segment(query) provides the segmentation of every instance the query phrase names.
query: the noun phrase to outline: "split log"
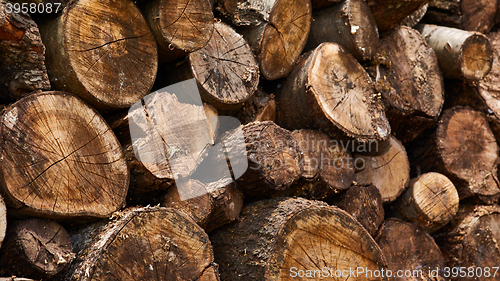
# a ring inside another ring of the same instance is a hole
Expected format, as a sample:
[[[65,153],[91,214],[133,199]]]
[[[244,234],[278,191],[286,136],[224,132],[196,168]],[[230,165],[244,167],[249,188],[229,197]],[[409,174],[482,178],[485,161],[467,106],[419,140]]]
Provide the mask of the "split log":
[[[428,3],[427,3],[418,10],[414,12],[408,16],[402,21],[401,25],[411,27],[413,27],[421,21],[426,14],[428,9]]]
[[[242,213],[240,222],[231,224],[217,230],[211,235],[216,259],[220,266],[221,280],[294,280],[298,276],[318,279],[320,273],[334,275],[336,271],[341,271],[360,267],[366,270],[382,270],[385,265],[385,260],[379,248],[365,229],[354,219],[344,211],[320,201],[311,201],[300,198],[284,198],[279,200],[275,199],[256,202],[244,207]],[[382,280],[383,278],[370,277],[360,273],[359,278],[363,280]]]
[[[489,73],[492,66],[493,58],[493,51],[490,43],[487,37],[480,33],[474,32],[469,32],[453,28],[424,24],[420,24],[415,27],[424,37],[429,45],[436,53],[441,68],[445,77],[452,79],[480,80]]]
[[[370,184],[371,185],[356,185],[352,186],[346,191],[332,200],[333,204],[344,210],[351,215],[368,231],[370,235],[375,236],[376,233],[379,227],[383,222],[385,213],[384,210],[382,197],[378,189],[374,185]]]
[[[498,250],[498,242],[500,239],[499,225],[500,219],[500,209],[499,205],[481,206],[461,205],[460,210],[454,218],[449,226],[440,233],[436,235],[436,241],[441,249],[449,267],[462,267],[462,271],[465,271],[472,267],[477,268],[482,268],[483,272],[483,280],[491,279],[498,280],[498,274],[496,268],[500,261],[500,253]],[[487,272],[491,273],[488,277]]]
[[[36,90],[50,90],[50,84],[49,79],[44,61],[45,57],[45,48],[40,37],[40,33],[36,24],[27,13],[6,13],[6,2],[2,0],[0,3],[0,97],[4,100],[13,100],[18,99]]]
[[[72,236],[77,254],[77,258],[65,272],[59,276],[58,280],[108,280],[112,278],[116,280],[214,280],[219,280],[217,272],[217,265],[213,263],[212,246],[205,232],[188,217],[175,210],[168,208],[157,207],[131,209],[116,214],[113,220],[93,224],[79,231]]]
[[[310,130],[297,130],[292,132],[292,136],[296,139],[302,156],[301,160],[299,164],[301,175],[301,179],[294,184],[286,194],[290,196],[298,196],[318,200],[328,200],[340,192],[349,188],[354,179],[354,162],[351,154],[343,149],[339,144],[332,140],[325,134],[318,131]]]
[[[394,218],[390,218],[383,223],[376,238],[376,240],[387,260],[388,265],[387,272],[392,272],[391,280],[437,280],[441,281],[449,279],[443,276],[443,270],[446,265],[443,255],[433,239],[429,234],[418,227],[410,223],[404,222]]]
[[[424,20],[426,23],[430,23],[440,25],[471,31],[475,31],[487,34],[495,23],[495,18],[497,14],[499,2],[496,0],[430,0],[428,12]]]
[[[430,172],[413,179],[410,181],[408,189],[401,195],[395,203],[395,207],[402,216],[419,225],[431,232],[435,231],[447,224],[455,215],[458,211],[459,201],[458,193],[452,182],[446,176],[434,172]]]
[[[327,7],[339,2],[343,1],[341,0],[311,0],[312,9],[315,10]]]
[[[170,207],[181,211],[188,215],[200,226],[209,232],[233,221],[238,218],[243,206],[243,195],[237,188],[235,184],[231,178],[227,178],[210,184],[205,184],[197,180],[189,180],[186,185],[180,187],[186,190],[182,192],[193,192],[193,196],[186,200],[181,200],[177,187],[170,188],[165,195],[162,200],[161,206],[166,207]],[[200,196],[195,196],[199,194],[203,194]]]
[[[360,61],[372,59],[376,52],[379,46],[379,36],[375,20],[367,3],[363,0],[347,0],[327,8],[316,11],[313,14],[314,21],[311,24],[311,29],[305,49],[310,50],[315,48],[320,44],[324,42],[333,42],[341,45],[352,55]]]
[[[276,107],[275,96],[272,94],[268,94],[258,89],[250,98],[244,105],[236,114],[236,115],[242,124],[247,124],[253,122],[258,122],[271,121],[275,122],[276,111]]]
[[[15,222],[10,226],[0,254],[0,274],[5,274],[27,277],[35,279],[47,279],[56,275],[72,262],[75,256],[72,245],[71,238],[67,231],[59,224],[49,220],[35,219],[30,219]]]
[[[449,178],[455,186],[461,199],[475,195],[494,196],[500,194],[497,175],[497,162],[499,147],[484,115],[467,107],[457,106],[444,111],[437,125],[436,131],[431,135],[417,142],[415,149],[412,149],[411,162],[417,172],[435,171],[441,173]]]
[[[19,214],[53,218],[99,217],[106,217],[124,205],[129,182],[129,175],[120,144],[102,117],[93,109],[72,94],[61,92],[47,92],[33,94],[22,99],[7,108],[1,120],[0,129],[2,148],[0,166],[2,183],[1,187],[7,204]]]
[[[199,86],[202,99],[217,108],[220,113],[232,113],[241,107],[245,101],[253,95],[257,88],[259,80],[259,67],[250,47],[246,42],[242,36],[229,26],[220,22],[216,22],[214,27],[215,31],[209,42],[200,50],[190,53],[187,60],[170,66],[167,70],[172,73],[169,78],[170,83],[174,83],[194,78],[197,82]]]
[[[239,27],[241,32],[252,48],[259,62],[261,74],[268,80],[274,80],[285,77],[291,72],[306,43],[309,34],[311,21],[311,2],[308,0],[278,0],[274,1],[258,0],[247,1],[241,0],[226,0],[221,2],[220,9],[225,16],[229,17],[233,24]]]
[[[7,228],[7,211],[5,203],[1,195],[0,197],[0,247],[2,244],[3,240],[4,240]]]
[[[348,136],[363,140],[378,140],[387,139],[391,130],[385,115],[383,106],[379,96],[375,93],[370,77],[359,63],[343,48],[339,45],[334,43],[324,43],[302,57],[294,70],[287,79],[277,97],[277,116],[278,124],[288,129],[316,129],[324,131],[334,137],[341,131]]]
[[[444,102],[444,86],[443,79],[436,54],[427,44],[422,36],[412,28],[400,26],[393,29],[381,40],[381,45],[376,58],[377,64],[369,68],[369,72],[374,79],[377,91],[381,93],[386,107],[386,115],[389,120],[393,134],[400,140],[405,143],[414,139],[426,129],[433,125],[437,120]]]
[[[354,154],[354,161],[356,170],[355,177],[356,182],[360,184],[373,184],[378,188],[384,202],[392,202],[405,190],[408,185],[410,178],[410,163],[405,148],[399,140],[391,136],[390,139],[390,149],[384,153],[377,156]]]
[[[231,167],[248,167],[247,169],[234,176],[238,185],[248,199],[254,199],[272,195],[279,195],[291,186],[300,176],[300,168],[299,164],[301,160],[300,150],[296,141],[292,134],[287,130],[281,128],[271,121],[246,124],[241,127],[245,143],[243,143],[239,134],[230,134],[223,140],[227,155],[246,155],[246,157],[238,157],[235,162],[231,161]],[[248,163],[239,163],[243,161]]]
[[[189,53],[203,48],[209,41],[214,30],[214,17],[211,4],[208,0],[198,0],[194,1],[178,0],[174,1],[168,0],[155,0],[147,3],[143,11],[146,19],[152,31],[157,43],[160,62],[165,62],[173,60]]]
[[[418,10],[430,0],[410,0],[406,1],[394,0],[367,0],[367,2],[372,11],[373,15],[376,20],[379,31],[387,31],[401,24],[401,23],[405,18],[413,13]]]
[[[158,64],[156,42],[139,9],[129,0],[80,0],[75,2],[58,17],[40,26],[43,43],[46,47],[46,62],[50,80],[54,88],[76,94],[97,108],[104,109],[124,108],[129,107],[142,97],[149,92],[154,82]]]

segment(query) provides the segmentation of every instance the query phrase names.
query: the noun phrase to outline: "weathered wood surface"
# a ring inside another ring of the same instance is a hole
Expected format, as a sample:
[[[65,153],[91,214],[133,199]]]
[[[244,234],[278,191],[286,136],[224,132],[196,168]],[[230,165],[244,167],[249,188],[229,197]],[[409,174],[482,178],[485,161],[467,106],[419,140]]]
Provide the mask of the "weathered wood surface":
[[[72,92],[98,108],[105,109],[125,108],[129,107],[150,91],[155,79],[158,66],[157,51],[155,40],[140,11],[131,0],[79,0],[70,5],[60,16],[40,26],[43,43],[46,47],[46,62],[49,75],[54,89]]]
[[[240,221],[221,228],[212,233],[211,238],[214,248],[216,262],[220,264],[221,280],[295,280],[299,270],[313,278],[313,270],[321,271],[323,267],[334,268],[338,270],[360,267],[371,270],[381,270],[385,265],[385,259],[380,249],[365,229],[353,218],[344,211],[320,201],[311,201],[300,198],[282,198],[255,202],[243,208]],[[376,278],[360,274],[360,280],[383,280],[383,278]]]
[[[40,37],[40,33],[37,25],[28,14],[18,13],[11,12],[7,13],[6,1],[2,0],[0,3],[0,99],[4,100],[13,100],[18,99],[36,90],[49,90],[51,86],[44,61],[45,57],[45,48]]]
[[[58,276],[57,280],[65,281],[72,280],[140,280],[209,280],[214,281],[218,280],[217,266],[213,261],[212,247],[207,234],[186,215],[170,208],[152,207],[129,209],[116,214],[112,220],[95,223],[72,235],[75,246],[77,257],[67,270]]]
[[[99,114],[78,98],[66,92],[45,92],[30,95],[9,106],[2,117],[0,125],[1,143],[2,148],[0,165],[2,178],[2,190],[7,204],[20,214],[54,218],[105,217],[124,206],[129,182],[129,174],[120,144],[107,124]]]
[[[397,0],[367,0],[368,5],[369,5],[376,20],[379,31],[387,31],[395,27],[400,24],[405,18],[413,13],[418,10],[430,0],[407,0],[403,1]]]

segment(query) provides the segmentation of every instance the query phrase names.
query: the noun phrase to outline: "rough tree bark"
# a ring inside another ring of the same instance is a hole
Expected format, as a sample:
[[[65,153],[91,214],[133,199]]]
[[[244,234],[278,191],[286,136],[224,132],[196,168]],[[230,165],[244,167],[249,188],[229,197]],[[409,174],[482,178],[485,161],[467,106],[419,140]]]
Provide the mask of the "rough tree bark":
[[[354,154],[354,161],[356,170],[355,177],[356,182],[362,184],[373,184],[378,188],[384,202],[389,202],[393,201],[404,191],[408,184],[410,179],[410,163],[404,147],[399,140],[391,136],[390,139],[390,146],[389,150],[379,155],[374,156],[366,155]]]
[[[134,280],[183,280],[214,281],[218,280],[217,265],[213,263],[212,247],[207,235],[201,228],[185,215],[173,209],[160,207],[150,208],[146,207],[127,210],[116,214],[113,220],[94,223],[72,235],[77,255],[76,259],[64,273],[59,275],[57,280],[65,281],[72,280]]]
[[[444,27],[426,24],[420,24],[415,27],[424,37],[429,45],[435,52],[439,61],[443,74],[447,78],[454,79],[479,80],[489,73],[493,62],[493,51],[490,43],[487,37],[480,33],[474,32],[469,32],[453,28]]]
[[[51,218],[106,217],[124,205],[129,182],[129,175],[120,144],[109,127],[100,115],[77,97],[65,92],[44,92],[30,95],[20,100],[7,108],[1,120],[0,128],[2,152],[0,164],[3,194],[7,204],[20,214]]]
[[[67,231],[59,224],[49,220],[35,219],[29,219],[27,220],[15,221],[9,228],[5,241],[0,253],[0,274],[4,275],[21,276],[36,279],[48,279],[56,275],[72,262],[75,256],[72,245],[71,238]]]
[[[370,184],[368,185],[353,185],[346,191],[333,199],[331,202],[338,207],[344,210],[351,215],[373,236],[374,236],[382,223],[385,215],[382,197],[378,189],[374,185]]]
[[[7,226],[7,211],[5,203],[1,195],[0,198],[0,247],[5,237]]]
[[[162,200],[161,206],[166,207],[170,207],[181,211],[188,215],[200,226],[209,232],[221,226],[229,223],[238,218],[243,206],[243,194],[239,191],[231,178],[226,178],[210,184],[205,184],[197,180],[190,180],[184,188],[192,190],[196,194],[203,194],[200,196],[194,196],[187,200],[181,200],[178,192],[177,187],[170,188],[164,196]]]
[[[449,226],[436,235],[436,241],[442,250],[448,266],[453,267],[459,266],[464,268],[463,270],[473,267],[480,267],[484,270],[490,270],[490,276],[483,275],[484,280],[491,279],[498,280],[498,272],[494,278],[495,269],[498,265],[500,261],[500,255],[498,243],[500,239],[499,225],[500,219],[500,209],[499,205],[481,206],[463,205]]]
[[[500,86],[499,88],[500,82],[500,32],[493,32],[487,35],[490,41],[493,51],[493,62],[491,70],[477,85],[477,89],[481,100],[483,100],[486,105],[493,113],[497,118],[500,118]]]
[[[377,235],[376,240],[387,260],[388,265],[387,269],[392,271],[394,275],[389,279],[396,280],[432,280],[443,281],[448,279],[443,276],[443,272],[440,270],[438,276],[434,276],[432,270],[438,269],[443,270],[446,265],[443,255],[431,236],[420,228],[410,223],[404,222],[394,218],[390,218],[383,223]],[[403,276],[395,276],[398,271],[403,272]],[[412,274],[407,274],[409,270]]]
[[[302,158],[299,164],[300,167],[301,177],[299,181],[291,187],[287,194],[289,196],[298,196],[318,200],[327,200],[344,190],[348,189],[354,179],[354,169],[353,160],[351,154],[343,149],[339,144],[334,142],[325,134],[319,131],[311,130],[297,130],[292,132],[292,135],[297,141]]]
[[[469,31],[477,31],[486,34],[494,26],[499,4],[497,0],[429,0],[429,8],[426,17],[424,18],[424,22],[457,28]]]
[[[459,198],[458,193],[452,182],[444,175],[435,172],[431,172],[422,175],[416,178],[411,179],[408,189],[399,197],[394,206],[402,216],[419,225],[430,232],[434,232],[445,225],[454,217],[458,210],[459,202]]]
[[[275,96],[272,94],[267,94],[261,90],[257,89],[254,95],[251,96],[244,105],[236,114],[237,118],[239,119],[242,124],[247,124],[253,122],[259,122],[270,121],[275,122],[276,116],[276,105]]]
[[[287,130],[281,128],[271,121],[251,123],[242,126],[245,143],[240,143],[240,137],[235,134],[230,134],[224,141],[225,146],[228,155],[240,154],[246,150],[246,157],[236,160],[241,161],[248,161],[249,164],[231,163],[232,167],[244,166],[248,167],[236,180],[238,185],[246,196],[250,199],[262,198],[263,196],[278,195],[290,187],[300,176],[300,168],[299,164],[302,158],[297,142],[291,133]]]
[[[404,1],[396,0],[367,0],[367,2],[372,11],[373,15],[376,20],[379,31],[386,31],[391,29],[398,25],[408,16],[418,10],[430,0],[408,0]]]
[[[172,73],[169,79],[172,83],[194,78],[199,85],[201,98],[215,107],[222,113],[232,113],[241,107],[245,101],[253,95],[257,88],[259,80],[259,67],[250,47],[246,42],[244,38],[228,25],[217,21],[214,33],[207,45],[198,51],[193,52],[188,55],[188,60],[170,66],[168,70]]]
[[[334,43],[324,43],[302,57],[276,97],[278,106],[277,115],[278,124],[288,129],[316,129],[321,130],[335,137],[340,130],[348,136],[363,140],[379,140],[386,139],[390,134],[391,129],[384,112],[382,103],[374,90],[370,77],[359,63],[343,48],[339,45]]]
[[[0,98],[4,100],[14,100],[22,97],[35,90],[50,90],[50,84],[49,79],[44,61],[45,57],[45,47],[42,43],[37,25],[28,14],[20,13],[7,13],[5,4],[8,2],[2,0],[0,3]]]
[[[386,115],[391,125],[391,129],[395,137],[405,143],[413,140],[426,129],[434,124],[441,111],[444,101],[444,86],[443,79],[436,55],[432,49],[427,44],[422,36],[412,28],[400,26],[393,29],[381,40],[381,45],[376,57],[376,65],[368,68],[369,72],[374,80],[377,91],[381,93],[386,107]]]
[[[424,5],[421,8],[409,15],[402,21],[401,25],[411,27],[413,27],[421,21],[427,12],[428,8],[428,3]]]
[[[309,276],[313,277],[313,270],[321,271],[323,267],[333,268],[333,271],[359,267],[371,270],[379,270],[385,267],[385,260],[379,248],[365,229],[353,218],[344,211],[320,201],[311,201],[301,198],[284,198],[279,200],[275,199],[256,202],[244,207],[242,213],[240,222],[223,227],[215,231],[211,236],[217,261],[220,265],[221,280],[294,280],[292,269],[310,271]],[[382,278],[363,278],[365,275],[358,277],[363,280],[382,280]]]
[[[310,50],[315,48],[320,44],[324,42],[334,42],[341,45],[359,61],[372,59],[376,52],[379,46],[379,36],[375,20],[370,9],[364,0],[347,0],[327,8],[316,11],[313,14],[314,21],[311,24],[311,29],[305,49]]]
[[[155,37],[157,43],[160,62],[167,62],[202,48],[207,44],[211,37],[214,30],[214,17],[211,4],[208,0],[197,0],[193,1],[181,0],[154,0],[147,3],[144,9],[144,15]]]
[[[277,0],[273,1],[261,0],[252,0],[248,1],[238,0],[225,0],[220,3],[219,9],[236,25],[240,27],[240,31],[253,49],[259,62],[261,73],[267,80],[273,80],[285,77],[291,72],[306,43],[309,33],[311,21],[311,3],[307,0]]]
[[[449,178],[455,186],[461,199],[475,195],[488,196],[494,196],[500,193],[497,175],[497,161],[499,147],[484,115],[467,107],[457,106],[444,111],[437,125],[435,133],[418,141],[411,153],[412,165],[417,173],[432,171],[440,172]]]
[[[158,63],[156,42],[139,9],[129,0],[79,0],[70,5],[60,16],[44,24],[40,28],[43,41],[47,49],[46,54],[47,67],[52,84],[56,89],[71,92],[81,97],[94,106],[101,109],[125,108],[129,107],[150,91],[155,79]]]

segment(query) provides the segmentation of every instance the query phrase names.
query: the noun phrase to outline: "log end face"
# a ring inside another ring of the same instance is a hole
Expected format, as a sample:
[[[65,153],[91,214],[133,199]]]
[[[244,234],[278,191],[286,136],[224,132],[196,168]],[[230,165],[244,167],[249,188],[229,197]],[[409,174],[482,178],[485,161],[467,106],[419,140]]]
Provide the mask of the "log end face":
[[[461,48],[460,64],[461,72],[464,78],[468,80],[477,81],[482,79],[490,72],[493,62],[493,49],[487,37],[479,33],[475,33],[466,39]]]

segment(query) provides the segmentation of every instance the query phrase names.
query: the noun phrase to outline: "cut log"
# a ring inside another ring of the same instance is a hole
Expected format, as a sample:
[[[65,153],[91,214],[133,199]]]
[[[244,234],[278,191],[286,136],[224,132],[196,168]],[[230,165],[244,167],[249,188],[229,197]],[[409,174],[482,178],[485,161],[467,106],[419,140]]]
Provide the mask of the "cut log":
[[[282,0],[271,1],[263,0],[254,0],[250,1],[242,0],[226,0],[221,2],[220,9],[224,15],[230,18],[233,24],[240,27],[240,31],[253,49],[259,62],[261,74],[268,80],[273,80],[285,77],[291,72],[306,43],[309,34],[311,21],[311,2],[308,0],[292,0],[294,1]]]
[[[487,34],[495,23],[495,18],[497,14],[499,2],[496,0],[430,0],[428,13],[424,19],[425,22],[440,25],[471,31],[475,31]]]
[[[207,45],[198,51],[193,52],[188,55],[188,60],[170,66],[168,71],[173,73],[169,78],[170,83],[174,83],[193,78],[198,82],[202,99],[217,108],[220,113],[232,113],[241,107],[245,101],[253,95],[257,88],[259,80],[259,67],[250,47],[246,42],[242,36],[229,26],[220,22],[216,22],[214,33]]]
[[[129,182],[129,175],[120,144],[109,127],[100,115],[77,97],[65,92],[48,92],[33,94],[20,100],[6,109],[0,123],[1,144],[2,148],[0,166],[2,183],[1,187],[7,204],[20,214],[53,218],[98,217],[106,217],[124,205]]]
[[[424,24],[419,24],[416,27],[424,37],[429,45],[435,52],[444,76],[451,79],[463,79],[476,81],[481,79],[490,72],[493,61],[493,51],[490,43],[487,37],[480,33],[474,32],[469,32],[453,28]]]
[[[159,58],[161,62],[165,62],[173,60],[188,53],[201,49],[207,44],[211,37],[214,29],[214,17],[211,4],[208,0],[197,0],[193,1],[181,0],[155,0],[147,3],[143,11],[146,19],[155,37],[158,47]]]
[[[0,198],[0,247],[5,237],[7,226],[7,212],[5,203],[1,195]]]
[[[130,209],[117,214],[113,220],[93,224],[79,231],[72,236],[77,257],[70,267],[63,274],[59,275],[58,280],[114,280],[215,280],[219,280],[217,272],[217,265],[213,263],[212,246],[205,232],[188,217],[175,210],[168,208],[157,207]]]
[[[391,136],[390,139],[390,147],[388,151],[377,156],[354,154],[356,172],[355,177],[356,182],[360,184],[373,184],[378,188],[384,202],[390,202],[395,200],[407,187],[410,179],[410,165],[405,148],[399,140]]]
[[[339,144],[332,140],[325,134],[318,131],[310,130],[297,130],[292,132],[292,135],[297,141],[302,158],[299,164],[301,173],[301,178],[297,183],[292,186],[288,192],[288,196],[297,196],[324,201],[329,199],[338,193],[349,188],[354,179],[354,162],[351,154],[343,149]]]
[[[387,272],[392,272],[393,276],[389,280],[436,280],[443,281],[448,279],[443,276],[444,267],[446,266],[444,257],[434,240],[429,234],[418,227],[410,223],[404,222],[394,218],[390,218],[383,223],[376,238],[376,240],[387,260],[388,265]]]
[[[456,188],[461,199],[475,195],[492,196],[500,194],[497,175],[497,162],[499,147],[484,115],[467,107],[457,106],[444,111],[437,125],[435,133],[418,142],[411,154],[412,164],[416,171],[425,172],[434,171],[442,173],[452,181]]]
[[[356,185],[352,186],[346,191],[332,200],[333,204],[344,210],[351,215],[368,231],[370,235],[375,236],[376,233],[379,227],[383,222],[385,213],[384,210],[382,197],[379,190],[375,186],[370,184],[371,185]]]
[[[320,44],[324,42],[334,42],[341,45],[359,61],[372,59],[376,52],[379,46],[379,36],[375,20],[370,9],[364,0],[347,0],[327,8],[313,12],[313,16],[314,20],[311,24],[311,29],[305,49],[310,50],[315,48]]]
[[[372,11],[373,15],[376,20],[379,31],[387,31],[395,27],[400,24],[405,18],[413,13],[418,10],[430,0],[409,0],[405,1],[395,0],[367,0],[367,2]]]
[[[498,205],[484,206],[461,205],[460,210],[449,225],[443,231],[436,235],[436,241],[441,249],[449,267],[462,267],[464,271],[471,267],[477,268],[482,267],[484,273],[489,272],[491,276],[483,275],[483,280],[498,280],[498,272],[495,276],[496,271],[496,267],[500,261],[500,254],[498,250],[498,242],[500,238],[499,226],[500,218],[500,208]]]
[[[386,139],[391,131],[389,123],[385,117],[384,110],[380,97],[376,95],[370,77],[359,63],[343,48],[339,45],[334,43],[324,43],[300,59],[299,63],[283,85],[281,92],[277,94],[277,123],[288,129],[319,129],[335,137],[341,129],[347,136],[365,140],[379,140]]]
[[[265,196],[278,195],[291,186],[300,176],[300,168],[299,164],[301,160],[300,151],[296,140],[289,131],[281,128],[272,122],[267,121],[247,124],[241,127],[243,134],[245,143],[241,143],[241,137],[237,134],[231,134],[223,140],[228,155],[241,155],[246,152],[246,157],[241,158],[234,162],[231,162],[231,167],[248,167],[247,169],[234,176],[238,185],[248,199],[254,199],[261,198]],[[249,161],[241,165],[240,161]],[[234,170],[232,174],[236,174]]]
[[[194,195],[188,200],[181,200],[179,194],[177,187],[170,188],[162,200],[161,206],[174,208],[187,214],[200,226],[209,232],[221,226],[229,223],[238,218],[243,205],[243,194],[237,189],[235,184],[231,178],[227,178],[210,184],[204,184],[197,180],[189,180],[185,186],[180,187],[188,191],[193,191]],[[195,196],[201,193],[202,196]]]
[[[27,13],[7,13],[5,4],[8,2],[2,0],[0,3],[0,98],[3,100],[14,100],[22,97],[35,90],[50,90],[50,84],[49,79],[44,61],[45,57],[45,48],[40,37],[40,33],[36,24]]]
[[[429,4],[426,4],[419,9],[408,16],[402,21],[401,25],[411,27],[413,27],[421,21],[426,14],[428,9]]]
[[[344,211],[320,201],[311,201],[300,198],[284,198],[278,200],[274,199],[256,202],[244,207],[240,222],[231,224],[215,231],[211,237],[213,243],[216,260],[220,266],[221,280],[295,280],[298,276],[319,279],[321,273],[333,276],[327,279],[334,279],[334,273],[356,268],[362,268],[366,271],[382,270],[386,264],[379,248],[365,229],[354,219]],[[364,272],[357,277],[363,280],[384,280],[380,276],[376,278]]]
[[[376,59],[377,65],[369,68],[370,73],[374,80],[377,91],[381,93],[386,107],[386,115],[391,125],[391,129],[395,137],[406,143],[414,139],[426,129],[435,123],[443,105],[444,99],[444,88],[443,79],[436,54],[427,44],[422,36],[412,28],[400,26],[393,29],[381,40],[381,45]]]
[[[500,32],[491,32],[488,36],[490,42],[493,50],[493,62],[491,70],[477,85],[477,89],[479,94],[481,98],[487,106],[497,118],[500,118],[500,87],[497,85],[500,85]]]
[[[315,10],[327,7],[339,2],[343,1],[341,0],[311,0],[312,9]]]
[[[158,63],[156,42],[139,9],[129,0],[80,0],[75,2],[57,18],[48,22],[40,27],[43,42],[47,48],[46,55],[47,68],[53,87],[59,90],[68,91],[76,94],[97,108],[103,109],[124,108],[129,107],[150,91],[155,79]]]
[[[72,245],[71,238],[67,231],[59,224],[49,220],[35,219],[30,219],[15,222],[10,226],[0,254],[0,274],[6,275],[7,274],[45,280],[54,276],[60,272],[71,263],[75,256]]]
[[[446,176],[434,172],[430,172],[413,179],[410,181],[408,189],[401,195],[395,203],[395,207],[401,215],[431,232],[435,231],[447,224],[455,215],[458,211],[459,201],[458,193],[452,182]]]
[[[257,90],[237,113],[236,115],[242,124],[247,124],[253,122],[258,122],[271,121],[275,122],[276,111],[276,107],[275,96],[272,94],[267,94],[261,90]]]

